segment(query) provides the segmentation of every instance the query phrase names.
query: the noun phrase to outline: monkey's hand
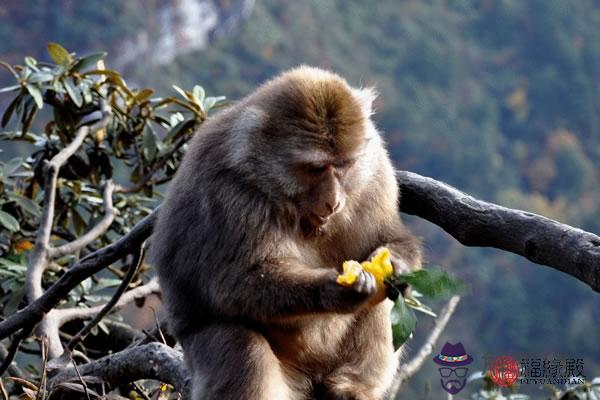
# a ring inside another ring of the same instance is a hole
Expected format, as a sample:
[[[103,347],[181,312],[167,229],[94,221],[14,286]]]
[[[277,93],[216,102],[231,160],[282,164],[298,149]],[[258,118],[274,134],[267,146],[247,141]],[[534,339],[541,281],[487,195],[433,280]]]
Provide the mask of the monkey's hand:
[[[383,256],[386,258],[384,262],[389,262],[391,265],[392,273],[386,276],[386,278],[392,274],[396,276],[409,273],[418,268],[411,268],[407,262],[401,251],[397,251],[396,246],[391,245],[389,246],[383,246],[376,249],[368,258],[374,262],[375,262]],[[400,293],[404,297],[410,293],[410,285],[403,283],[401,287],[393,288],[388,288],[387,297],[394,301],[395,301]],[[399,293],[396,289],[400,289]]]
[[[384,253],[380,253],[370,261],[359,263],[356,261],[346,261],[343,265],[343,273],[337,277],[336,282],[340,285],[351,288],[360,293],[370,297],[369,304],[376,304],[385,298],[386,294],[386,286],[383,280],[392,273],[392,268],[389,262],[389,250]]]

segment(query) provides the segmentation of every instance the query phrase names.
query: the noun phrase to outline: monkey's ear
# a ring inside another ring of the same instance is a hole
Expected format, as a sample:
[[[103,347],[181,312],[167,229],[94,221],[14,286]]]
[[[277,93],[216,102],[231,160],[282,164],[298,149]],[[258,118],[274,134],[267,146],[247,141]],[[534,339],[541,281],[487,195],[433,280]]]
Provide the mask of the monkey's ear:
[[[235,164],[246,162],[248,152],[251,151],[250,144],[253,143],[252,137],[263,125],[267,117],[267,113],[258,107],[252,105],[245,108],[235,119],[232,125],[229,137],[229,141],[231,161]]]
[[[378,97],[378,93],[374,87],[366,87],[362,88],[354,88],[353,91],[354,94],[367,118],[371,116],[374,113],[373,108],[373,102]]]

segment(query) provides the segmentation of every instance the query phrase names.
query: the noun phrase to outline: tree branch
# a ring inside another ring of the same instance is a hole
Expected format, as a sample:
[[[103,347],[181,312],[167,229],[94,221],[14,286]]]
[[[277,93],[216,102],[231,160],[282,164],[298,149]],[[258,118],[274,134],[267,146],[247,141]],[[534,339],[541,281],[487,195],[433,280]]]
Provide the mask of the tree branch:
[[[587,284],[596,291],[600,291],[600,237],[596,235],[532,213],[508,208],[476,199],[444,183],[406,171],[398,171],[397,176],[402,194],[401,208],[403,212],[421,217],[441,227],[465,246],[494,247],[520,255],[535,263],[548,266],[570,275]]]
[[[55,248],[50,248],[48,251],[50,258],[58,258],[66,255],[75,253],[84,248],[106,232],[114,220],[117,214],[117,210],[113,207],[112,195],[115,187],[111,180],[108,180],[105,184],[103,195],[103,205],[105,212],[103,217],[98,224],[82,236],[70,242]]]
[[[84,379],[91,376],[101,379],[112,387],[133,382],[140,379],[154,379],[171,384],[182,394],[184,398],[188,398],[190,376],[184,362],[182,353],[163,344],[157,342],[130,348],[117,353],[109,355],[92,362],[79,366],[79,370]],[[79,381],[77,374],[72,368],[58,374],[50,380],[49,387],[51,391],[63,382],[74,381]]]
[[[390,398],[395,399],[403,384],[407,382],[422,366],[424,362],[432,352],[435,344],[446,326],[449,320],[453,314],[460,299],[460,296],[453,296],[443,308],[435,322],[434,328],[430,332],[425,344],[421,347],[419,351],[412,360],[404,364],[397,374],[391,389],[390,391],[391,395]],[[400,352],[398,350],[395,355],[400,356]]]
[[[116,242],[110,245],[89,254],[73,266],[39,298],[0,323],[0,339],[5,338],[23,327],[38,324],[48,312],[58,305],[60,301],[66,297],[71,290],[84,280],[127,255],[137,251],[143,242],[151,235],[158,209],[135,225],[131,231]]]
[[[56,309],[51,311],[48,315],[48,317],[56,318],[59,326],[71,321],[89,319],[99,314],[109,303],[87,308],[82,308],[76,307],[64,309]],[[116,297],[117,301],[114,305],[110,307],[109,311],[114,312],[118,311],[126,305],[131,303],[137,299],[160,293],[160,289],[157,278],[153,278],[145,284],[137,287],[126,292],[120,297]]]

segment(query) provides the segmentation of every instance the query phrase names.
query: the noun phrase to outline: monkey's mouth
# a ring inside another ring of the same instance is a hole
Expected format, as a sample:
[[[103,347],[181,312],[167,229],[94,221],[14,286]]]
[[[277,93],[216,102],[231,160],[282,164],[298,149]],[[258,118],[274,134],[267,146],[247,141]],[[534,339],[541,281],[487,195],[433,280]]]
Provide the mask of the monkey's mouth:
[[[309,222],[312,226],[316,228],[320,228],[325,225],[327,224],[327,223],[330,219],[330,217],[322,217],[314,213],[310,213],[307,218]]]
[[[306,237],[310,237],[319,236],[324,233],[325,226],[330,218],[323,218],[318,216],[314,214],[310,214],[305,216],[300,219],[300,227],[302,231]]]

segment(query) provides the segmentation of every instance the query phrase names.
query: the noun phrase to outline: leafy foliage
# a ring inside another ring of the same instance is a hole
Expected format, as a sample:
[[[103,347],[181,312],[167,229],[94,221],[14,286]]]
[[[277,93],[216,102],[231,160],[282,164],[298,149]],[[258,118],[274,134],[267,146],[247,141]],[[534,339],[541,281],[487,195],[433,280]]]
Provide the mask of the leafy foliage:
[[[117,71],[104,68],[105,52],[81,57],[56,43],[49,43],[48,52],[53,62],[42,62],[27,56],[22,65],[1,64],[14,78],[15,84],[1,89],[2,96],[13,96],[2,117],[0,140],[25,143],[30,153],[26,158],[19,157],[0,163],[0,257],[0,302],[3,318],[13,313],[20,307],[24,295],[23,288],[29,255],[33,250],[42,215],[47,162],[71,144],[80,130],[98,121],[107,107],[110,112],[110,120],[107,126],[87,136],[83,143],[60,170],[56,195],[51,242],[53,248],[70,242],[84,234],[102,218],[105,206],[103,198],[106,182],[115,179],[115,192],[110,194],[118,214],[106,232],[80,252],[56,259],[44,273],[44,286],[51,284],[82,256],[103,246],[129,231],[138,221],[152,211],[161,195],[157,187],[172,178],[194,132],[213,109],[223,104],[224,97],[206,97],[203,87],[195,86],[189,91],[174,86],[174,96],[156,97],[150,88],[131,88]],[[108,268],[114,276],[106,274],[84,280],[64,303],[63,307],[90,307],[108,300],[106,289],[120,285],[127,264]],[[135,280],[134,285],[144,283],[146,268],[142,268]],[[99,328],[108,333],[106,324],[100,323]],[[44,114],[45,124],[37,119]]]

